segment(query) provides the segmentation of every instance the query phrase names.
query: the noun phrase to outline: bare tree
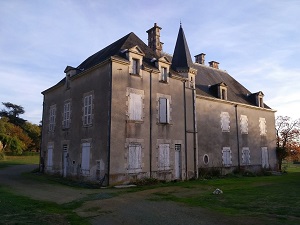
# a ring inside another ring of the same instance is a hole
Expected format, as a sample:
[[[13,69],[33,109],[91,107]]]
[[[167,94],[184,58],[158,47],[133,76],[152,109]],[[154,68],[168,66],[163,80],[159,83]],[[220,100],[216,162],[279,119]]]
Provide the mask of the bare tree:
[[[300,119],[294,120],[287,116],[278,116],[276,119],[276,123],[275,127],[276,131],[276,138],[277,146],[276,150],[279,168],[279,170],[281,170],[282,162],[289,154],[293,149],[295,145],[298,141],[300,136]]]

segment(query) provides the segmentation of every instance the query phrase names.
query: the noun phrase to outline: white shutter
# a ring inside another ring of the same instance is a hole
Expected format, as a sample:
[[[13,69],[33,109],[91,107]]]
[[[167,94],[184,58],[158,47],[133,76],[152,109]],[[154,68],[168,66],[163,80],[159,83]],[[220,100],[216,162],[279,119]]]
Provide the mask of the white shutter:
[[[169,144],[160,144],[159,147],[159,168],[164,169],[169,169],[170,162],[169,161]]]
[[[130,93],[129,98],[129,119],[132,120],[142,120],[142,96],[138,94],[132,93]]]
[[[82,157],[81,168],[83,172],[84,173],[88,173],[90,168],[90,143],[83,143],[82,146]]]
[[[264,168],[268,168],[269,166],[268,151],[267,147],[263,147],[261,148],[262,152],[262,167]]]
[[[128,169],[131,170],[140,169],[142,168],[141,159],[141,145],[139,144],[131,144],[129,145],[128,154]]]
[[[48,145],[48,150],[47,161],[47,165],[48,167],[52,167],[53,165],[53,146],[52,145]]]
[[[243,147],[242,152],[242,163],[245,165],[250,165],[250,151],[248,147]]]
[[[226,166],[230,166],[232,163],[231,151],[229,147],[223,147],[222,154],[223,165]]]

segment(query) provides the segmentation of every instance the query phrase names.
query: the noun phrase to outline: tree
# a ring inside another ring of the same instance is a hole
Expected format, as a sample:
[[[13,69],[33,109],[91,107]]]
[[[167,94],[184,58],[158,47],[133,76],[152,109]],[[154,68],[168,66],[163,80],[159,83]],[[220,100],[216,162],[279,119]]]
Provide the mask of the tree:
[[[277,146],[276,150],[279,168],[280,171],[282,166],[282,161],[288,156],[290,155],[292,151],[299,142],[300,132],[300,119],[296,120],[292,120],[290,117],[286,116],[278,116],[276,119],[276,123],[275,127],[276,131],[276,140]]]
[[[12,123],[18,126],[22,126],[25,122],[26,120],[23,119],[19,117],[20,115],[25,113],[25,111],[23,107],[19,105],[14,104],[9,102],[2,102],[2,104],[7,108],[0,111],[0,117],[7,117],[11,123]]]
[[[10,152],[16,155],[20,155],[25,150],[26,150],[27,146],[31,144],[32,140],[28,137],[27,133],[23,131],[23,129],[13,124],[8,121],[8,118],[4,117],[0,119],[0,140],[2,144],[3,150],[5,152]]]

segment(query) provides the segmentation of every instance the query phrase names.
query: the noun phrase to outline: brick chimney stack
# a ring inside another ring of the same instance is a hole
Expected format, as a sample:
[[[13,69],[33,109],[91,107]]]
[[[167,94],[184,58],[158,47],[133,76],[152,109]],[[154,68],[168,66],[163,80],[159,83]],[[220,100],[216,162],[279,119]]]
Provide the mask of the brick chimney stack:
[[[219,62],[214,61],[210,61],[212,62],[209,62],[209,66],[216,69],[219,69]]]
[[[146,31],[148,34],[148,46],[154,51],[155,51],[158,56],[161,56],[161,53],[163,44],[164,43],[160,42],[160,31],[162,28],[156,25],[158,24],[154,23],[154,27],[153,27],[147,31]]]
[[[207,54],[202,53],[200,54],[199,54],[193,57],[195,57],[195,63],[203,64],[204,66],[205,62],[205,55]]]

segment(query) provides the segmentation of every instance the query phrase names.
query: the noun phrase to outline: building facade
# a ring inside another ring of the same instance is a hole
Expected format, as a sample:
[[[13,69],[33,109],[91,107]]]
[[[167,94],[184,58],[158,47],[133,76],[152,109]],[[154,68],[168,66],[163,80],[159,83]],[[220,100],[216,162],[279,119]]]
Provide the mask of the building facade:
[[[45,173],[59,174],[65,177],[75,177],[93,181],[102,180],[107,185],[129,182],[146,177],[151,177],[163,180],[178,180],[196,178],[200,168],[220,168],[224,174],[241,167],[251,170],[258,170],[262,168],[276,169],[275,138],[275,111],[263,103],[263,92],[252,93],[239,83],[225,71],[219,69],[217,62],[213,61],[205,66],[205,54],[195,55],[195,62],[192,61],[183,29],[180,27],[173,55],[163,54],[160,39],[160,27],[155,24],[148,32],[148,46],[132,32],[86,59],[77,67],[66,66],[65,76],[59,83],[44,91],[42,141],[41,157],[45,160]]]

